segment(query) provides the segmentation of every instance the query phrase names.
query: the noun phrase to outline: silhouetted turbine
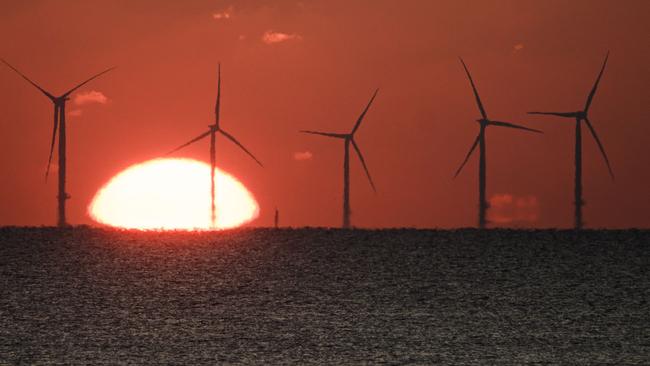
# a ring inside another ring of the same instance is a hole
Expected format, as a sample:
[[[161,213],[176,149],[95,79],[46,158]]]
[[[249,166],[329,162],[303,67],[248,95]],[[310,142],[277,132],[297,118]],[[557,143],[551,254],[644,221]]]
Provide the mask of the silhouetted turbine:
[[[116,68],[114,67],[110,68],[97,74],[77,85],[58,97],[53,95],[31,80],[18,70],[2,58],[2,62],[17,73],[41,92],[53,102],[54,106],[54,122],[49,157],[45,175],[46,181],[49,173],[57,132],[57,128],[59,133],[58,156],[59,161],[58,174],[58,193],[57,197],[58,201],[58,211],[57,226],[62,227],[67,226],[65,207],[65,201],[71,197],[65,192],[66,176],[66,135],[65,112],[65,104],[71,94],[82,86],[96,78]]]
[[[213,227],[215,227],[216,221],[215,181],[216,159],[216,150],[215,146],[216,134],[220,133],[239,147],[261,166],[263,166],[261,162],[233,136],[220,127],[220,96],[221,92],[220,63],[218,65],[218,88],[215,109],[215,123],[212,125],[208,125],[208,131],[191,140],[166,154],[167,155],[171,154],[208,136],[210,136],[210,152],[211,174],[211,222]]]
[[[354,139],[354,135],[375,98],[378,92],[378,88],[374,93],[369,102],[359,117],[351,132],[347,134],[320,132],[316,131],[302,130],[300,132],[304,133],[320,135],[328,137],[343,139],[344,141],[344,178],[343,201],[343,211],[342,228],[350,228],[350,213],[351,215],[349,197],[349,148],[351,143],[353,146],[361,162],[373,191],[377,192],[374,184],[360,149]]]
[[[575,119],[575,169],[574,192],[574,203],[575,207],[574,218],[574,225],[577,230],[583,228],[582,211],[582,207],[585,203],[582,199],[582,149],[581,122],[584,121],[597,144],[604,159],[611,177],[614,181],[614,175],[604,148],[597,134],[588,117],[588,112],[593,99],[606,66],[609,54],[608,52],[603,63],[602,67],[593,87],[588,96],[583,110],[572,112],[527,112],[531,114],[550,115]]]
[[[479,133],[462,163],[456,172],[454,178],[459,174],[478,144],[480,148],[479,161],[479,201],[478,224],[479,228],[485,228],[486,224],[486,212],[489,205],[486,199],[486,161],[485,130],[487,126],[496,126],[512,128],[524,130],[538,133],[542,133],[542,131],[537,130],[507,122],[495,121],[489,119],[481,101],[479,95],[469,71],[461,57],[460,60],[469,80],[479,108],[482,118],[477,120],[480,125],[480,129]]]

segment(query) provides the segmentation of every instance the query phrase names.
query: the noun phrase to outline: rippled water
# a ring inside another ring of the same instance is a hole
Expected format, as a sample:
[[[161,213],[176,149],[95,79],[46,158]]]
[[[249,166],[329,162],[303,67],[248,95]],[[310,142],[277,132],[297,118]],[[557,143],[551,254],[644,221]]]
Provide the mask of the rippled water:
[[[149,233],[80,228],[65,230],[38,228],[0,228],[0,364],[139,364],[162,363],[191,364],[357,364],[361,363],[470,364],[519,364],[529,362],[576,364],[650,364],[650,231],[588,231],[579,236],[569,231],[511,231],[337,230],[311,229],[289,230],[253,229],[214,233]]]

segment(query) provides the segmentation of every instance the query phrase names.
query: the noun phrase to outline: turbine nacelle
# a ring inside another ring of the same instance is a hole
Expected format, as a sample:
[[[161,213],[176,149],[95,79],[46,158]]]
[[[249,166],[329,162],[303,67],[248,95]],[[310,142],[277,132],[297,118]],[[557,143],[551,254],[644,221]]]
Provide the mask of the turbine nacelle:
[[[78,89],[84,85],[106,73],[115,69],[115,67],[112,67],[92,76],[91,77],[75,86],[60,96],[56,97],[47,91],[42,87],[33,81],[13,66],[3,59],[0,59],[0,61],[10,68],[14,71],[24,79],[36,88],[53,102],[56,104],[64,103],[65,101],[69,100],[68,96]]]
[[[360,148],[359,147],[354,139],[354,135],[360,126],[365,116],[377,95],[379,89],[376,89],[368,103],[358,118],[350,133],[345,134],[339,133],[333,133],[320,131],[306,130],[301,130],[298,132],[309,134],[340,139],[345,140],[345,171],[344,176],[348,176],[349,172],[348,153],[349,146],[352,145],[352,147],[356,153],[361,163],[370,184],[374,192],[376,193],[376,188],[373,181]],[[344,227],[348,227],[349,224],[349,206],[345,203],[347,199],[346,193],[344,193],[344,207],[348,207],[348,209],[344,208]],[[347,180],[344,186],[344,192],[349,191]]]
[[[208,130],[189,141],[164,155],[169,155],[209,136],[219,133],[236,145],[259,165],[263,167],[263,164],[243,145],[232,135],[220,128],[220,120],[219,116],[220,108],[221,81],[220,72],[220,63],[218,69],[218,74],[217,97],[215,105],[215,123],[207,125]],[[214,152],[214,139],[211,137],[211,159],[213,162],[212,168],[214,169],[214,162],[216,159]]]
[[[538,111],[528,112],[528,114],[541,115],[547,115],[568,118],[574,118],[579,122],[584,122],[592,136],[596,142],[603,158],[607,166],[607,168],[612,179],[614,179],[614,175],[606,153],[604,147],[599,138],[594,127],[588,117],[588,112],[599,85],[601,79],[608,61],[609,52],[608,52],[603,62],[602,66],[594,84],[587,98],[584,109],[576,112],[542,112]],[[575,202],[577,207],[583,204],[580,202]]]
[[[106,73],[114,69],[115,67],[107,69],[97,74],[78,84],[63,94],[57,97],[50,93],[38,84],[33,81],[20,71],[3,59],[0,59],[0,61],[37,89],[44,95],[54,103],[54,123],[47,168],[46,167],[45,179],[47,180],[52,159],[55,141],[59,125],[65,121],[65,103],[70,99],[69,96],[75,91],[84,85]],[[59,197],[60,201],[60,206],[64,206],[63,202],[67,197]],[[65,213],[60,213],[60,217],[63,217],[62,221],[65,221]],[[59,137],[61,140],[61,134],[59,131]],[[59,158],[61,161],[61,154]]]

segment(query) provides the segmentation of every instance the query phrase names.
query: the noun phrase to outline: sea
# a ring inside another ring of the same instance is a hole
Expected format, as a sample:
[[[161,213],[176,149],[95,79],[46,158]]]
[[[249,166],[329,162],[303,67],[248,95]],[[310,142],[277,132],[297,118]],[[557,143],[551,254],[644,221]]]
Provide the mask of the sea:
[[[150,365],[155,364],[204,365],[498,365],[545,364],[586,365],[650,365],[650,230],[460,230],[285,228],[251,228],[214,232],[161,232],[82,227],[60,229],[43,227],[4,227],[0,229],[0,365]]]

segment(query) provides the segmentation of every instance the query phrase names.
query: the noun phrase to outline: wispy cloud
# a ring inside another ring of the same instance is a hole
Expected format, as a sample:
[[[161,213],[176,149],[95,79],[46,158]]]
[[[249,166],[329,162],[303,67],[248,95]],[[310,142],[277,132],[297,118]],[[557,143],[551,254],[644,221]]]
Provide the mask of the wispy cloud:
[[[233,15],[233,7],[231,6],[225,10],[218,12],[212,14],[213,19],[218,20],[225,20],[230,19]]]
[[[80,106],[85,104],[94,103],[105,104],[108,102],[108,98],[101,92],[96,91],[92,90],[93,91],[77,93],[74,98],[74,103]]]
[[[299,161],[303,161],[312,159],[313,155],[310,151],[305,151],[303,152],[295,152],[293,156],[295,160]]]
[[[68,113],[67,111],[68,116],[75,117],[81,116],[82,114],[82,110],[80,109],[71,109]]]
[[[53,173],[58,173],[59,169],[59,167],[55,160],[50,163],[49,169],[50,179]]]
[[[522,43],[518,43],[513,46],[513,52],[515,52],[515,53],[520,51],[524,49],[524,44]]]
[[[274,44],[289,41],[295,41],[302,40],[301,36],[297,34],[291,34],[279,32],[274,31],[270,30],[264,33],[262,37],[262,41],[267,44]]]
[[[528,223],[537,221],[539,217],[539,204],[536,196],[524,196],[518,197],[511,194],[496,194],[489,199],[490,209],[488,212],[488,220],[498,224],[521,223],[526,222]]]

